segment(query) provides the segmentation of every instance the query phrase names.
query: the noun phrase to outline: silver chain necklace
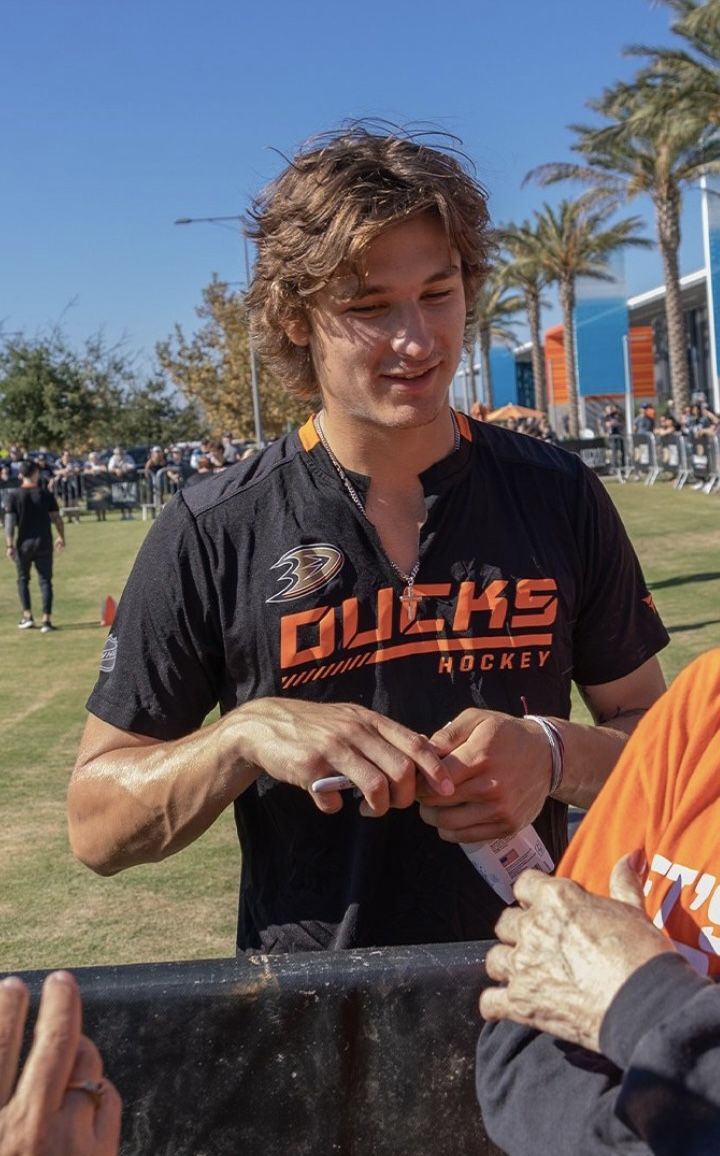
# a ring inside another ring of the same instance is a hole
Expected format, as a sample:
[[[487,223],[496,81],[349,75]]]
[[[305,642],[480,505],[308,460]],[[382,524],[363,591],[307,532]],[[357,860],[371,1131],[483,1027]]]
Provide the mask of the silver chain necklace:
[[[415,582],[420,566],[419,557],[407,574],[386,554],[387,560],[395,573],[406,584],[399,598],[405,607],[409,621],[414,621],[418,606],[422,601],[422,596],[418,594],[415,588]],[[322,426],[319,412],[313,420],[317,434],[338,476],[352,501],[365,519],[369,521],[364,503],[330,446]],[[460,443],[460,432],[454,412],[451,410],[454,433],[453,454],[458,450]]]

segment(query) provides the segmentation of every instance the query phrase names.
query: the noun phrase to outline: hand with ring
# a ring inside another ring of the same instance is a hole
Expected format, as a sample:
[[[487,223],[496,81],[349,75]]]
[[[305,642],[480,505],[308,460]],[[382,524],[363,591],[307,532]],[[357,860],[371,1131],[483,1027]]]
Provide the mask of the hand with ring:
[[[94,1043],[81,1033],[82,1013],[80,995],[74,978],[68,972],[55,972],[48,976],[43,987],[32,1046],[22,1072],[17,1076],[22,1040],[29,1000],[27,988],[18,977],[10,977],[0,981],[0,1156],[116,1156],[119,1147],[121,1100],[112,1083],[103,1077],[101,1057]]]

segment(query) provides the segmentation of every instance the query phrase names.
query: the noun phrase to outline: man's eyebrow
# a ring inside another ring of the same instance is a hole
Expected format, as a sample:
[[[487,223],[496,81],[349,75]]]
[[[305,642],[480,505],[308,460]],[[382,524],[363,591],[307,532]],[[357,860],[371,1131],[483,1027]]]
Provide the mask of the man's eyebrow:
[[[354,290],[347,294],[349,299],[360,299],[370,296],[381,295],[390,291],[391,287],[373,283],[358,283]],[[457,263],[451,263],[447,267],[432,274],[426,278],[423,284],[427,286],[449,279],[456,274],[461,272],[461,266]],[[340,292],[342,296],[342,286]]]

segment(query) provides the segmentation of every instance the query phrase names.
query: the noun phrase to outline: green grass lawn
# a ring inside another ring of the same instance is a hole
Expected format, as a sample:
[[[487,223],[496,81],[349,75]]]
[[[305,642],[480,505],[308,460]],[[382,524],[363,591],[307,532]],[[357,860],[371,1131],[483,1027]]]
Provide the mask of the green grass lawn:
[[[230,811],[198,843],[162,864],[136,868],[112,878],[99,878],[74,861],[68,848],[65,823],[65,791],[85,717],[84,704],[94,681],[106,631],[99,623],[101,603],[108,593],[117,599],[149,522],[121,522],[118,513],[102,524],[87,516],[67,528],[68,550],[57,561],[55,578],[57,634],[42,636],[38,630],[19,632],[13,565],[0,566],[0,816],[0,970],[232,956],[240,860]],[[660,657],[668,681],[697,654],[720,643],[720,498],[661,484],[654,486],[608,484],[640,557],[659,610],[672,635],[672,643]],[[38,588],[34,585],[35,611],[39,620]]]

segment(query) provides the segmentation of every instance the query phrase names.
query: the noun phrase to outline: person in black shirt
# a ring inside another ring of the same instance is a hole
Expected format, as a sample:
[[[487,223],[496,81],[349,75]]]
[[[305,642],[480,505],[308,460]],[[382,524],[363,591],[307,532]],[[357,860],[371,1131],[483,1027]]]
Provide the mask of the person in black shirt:
[[[20,488],[10,493],[7,499],[5,517],[6,551],[8,557],[16,563],[18,592],[22,609],[22,617],[18,625],[20,629],[34,628],[29,583],[32,564],[36,567],[42,598],[42,633],[51,633],[55,628],[52,623],[53,588],[52,584],[53,564],[52,526],[56,530],[55,549],[63,550],[65,545],[63,520],[54,495],[40,485],[40,467],[35,461],[24,461],[20,467]]]
[[[603,487],[576,457],[532,439],[471,421],[449,407],[449,389],[463,350],[474,339],[476,298],[487,272],[490,234],[485,194],[454,151],[356,125],[303,149],[251,209],[257,261],[247,300],[257,350],[292,392],[317,406],[304,428],[171,499],[144,542],[107,641],[69,794],[70,836],[75,853],[97,871],[107,874],[181,850],[233,803],[243,853],[238,948],[289,951],[483,938],[490,936],[502,902],[476,873],[459,844],[505,836],[534,822],[555,860],[566,845],[566,803],[589,804],[636,723],[665,686],[655,654],[667,641],[625,533]],[[568,722],[572,678],[581,685],[597,726]],[[343,773],[363,799],[314,791],[317,779]],[[201,726],[219,701],[221,720]]]

